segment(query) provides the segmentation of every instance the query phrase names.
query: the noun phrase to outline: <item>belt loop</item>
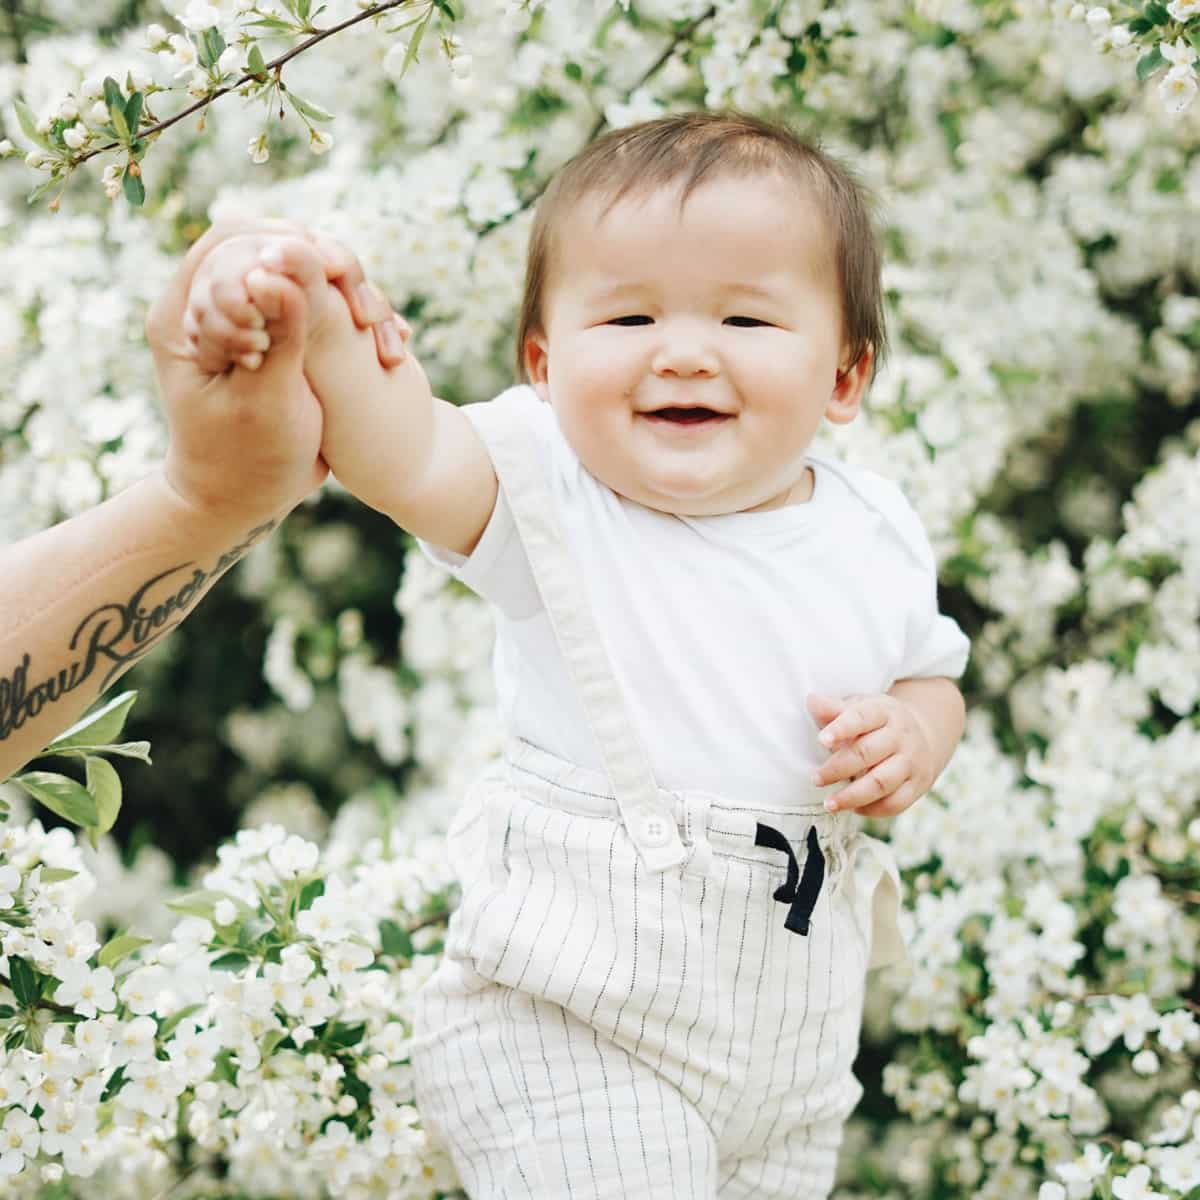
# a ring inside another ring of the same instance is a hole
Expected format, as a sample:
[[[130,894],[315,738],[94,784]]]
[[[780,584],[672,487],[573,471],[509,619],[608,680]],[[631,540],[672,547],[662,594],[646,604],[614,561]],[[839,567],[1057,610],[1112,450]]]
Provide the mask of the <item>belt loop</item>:
[[[707,836],[707,831],[710,815],[710,799],[704,795],[689,795],[684,802],[685,837],[692,848],[691,854],[685,863],[684,869],[691,873],[707,877],[711,871],[713,856],[711,844]]]

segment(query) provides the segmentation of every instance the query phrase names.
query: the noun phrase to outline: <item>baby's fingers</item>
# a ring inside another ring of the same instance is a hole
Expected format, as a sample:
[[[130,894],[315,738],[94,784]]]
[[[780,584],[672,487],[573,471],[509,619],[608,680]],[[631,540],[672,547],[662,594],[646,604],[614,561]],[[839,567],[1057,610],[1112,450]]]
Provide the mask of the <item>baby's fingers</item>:
[[[262,319],[248,298],[241,281],[217,280],[201,276],[194,283],[183,319],[184,331],[189,340],[194,358],[201,369],[215,374],[222,372],[233,362],[245,362],[247,356],[264,353],[271,341],[262,328]]]
[[[897,748],[895,736],[886,728],[881,728],[859,738],[838,750],[813,772],[812,781],[817,786],[824,786],[843,779],[851,779],[862,775],[895,752]]]

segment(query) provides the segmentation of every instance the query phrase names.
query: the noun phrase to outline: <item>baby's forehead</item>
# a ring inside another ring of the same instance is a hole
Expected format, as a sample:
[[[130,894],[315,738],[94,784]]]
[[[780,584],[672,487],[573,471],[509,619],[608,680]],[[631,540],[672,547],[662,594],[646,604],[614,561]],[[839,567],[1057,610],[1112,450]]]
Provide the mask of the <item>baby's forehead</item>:
[[[564,215],[551,242],[552,269],[611,278],[652,276],[668,267],[704,273],[706,268],[731,279],[798,272],[826,277],[832,265],[835,234],[815,187],[790,173],[776,172],[724,173],[706,178],[689,190],[682,179],[649,187],[597,188],[582,196]],[[687,229],[686,261],[681,263],[676,233]]]

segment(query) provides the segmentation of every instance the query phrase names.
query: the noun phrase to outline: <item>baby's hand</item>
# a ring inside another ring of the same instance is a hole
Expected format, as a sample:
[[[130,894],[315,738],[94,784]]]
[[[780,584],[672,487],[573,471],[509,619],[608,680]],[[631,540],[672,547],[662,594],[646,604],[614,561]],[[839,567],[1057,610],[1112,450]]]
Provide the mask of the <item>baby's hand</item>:
[[[827,810],[852,808],[865,816],[895,816],[907,809],[928,790],[938,775],[931,738],[920,716],[912,705],[890,694],[853,695],[842,699],[814,694],[808,697],[808,709],[822,730],[818,740],[834,754],[813,774],[812,782],[819,787],[847,778],[851,783],[826,800]]]
[[[395,365],[405,358],[404,342],[410,332],[407,324],[394,314],[378,291],[365,282],[346,287],[361,273],[355,258],[331,239],[288,229],[276,234],[258,233],[232,237],[217,244],[204,259],[193,278],[182,325],[198,367],[212,374],[223,373],[235,365],[256,371],[271,343],[267,322],[282,319],[279,295],[284,276],[276,273],[287,260],[289,273],[306,292],[309,338],[317,336],[322,324],[339,309],[338,288],[326,283],[336,279],[358,325],[374,324],[377,353],[385,366]]]

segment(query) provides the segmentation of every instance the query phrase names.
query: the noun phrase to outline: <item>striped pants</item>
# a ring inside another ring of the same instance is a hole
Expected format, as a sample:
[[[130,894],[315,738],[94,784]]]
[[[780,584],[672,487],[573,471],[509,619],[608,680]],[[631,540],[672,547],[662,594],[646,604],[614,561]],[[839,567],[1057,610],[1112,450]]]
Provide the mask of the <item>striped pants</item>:
[[[859,833],[844,838],[846,812],[749,810],[697,793],[673,793],[681,835],[693,851],[681,866],[651,874],[641,863],[603,778],[520,741],[517,751],[475,785],[451,827],[448,844],[464,897],[450,919],[444,959],[414,999],[412,1057],[417,1104],[427,1132],[448,1151],[472,1200],[643,1198],[647,1200],[822,1200],[832,1187],[844,1123],[863,1093],[850,1068],[857,1054],[867,969],[905,955],[896,920],[899,880],[885,844]],[[818,842],[828,867],[804,936],[785,926],[786,909],[773,894],[804,863]],[[758,821],[767,822],[800,852],[790,866],[778,849],[754,842]]]

